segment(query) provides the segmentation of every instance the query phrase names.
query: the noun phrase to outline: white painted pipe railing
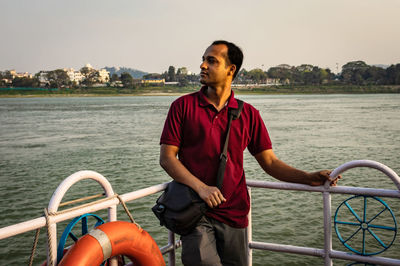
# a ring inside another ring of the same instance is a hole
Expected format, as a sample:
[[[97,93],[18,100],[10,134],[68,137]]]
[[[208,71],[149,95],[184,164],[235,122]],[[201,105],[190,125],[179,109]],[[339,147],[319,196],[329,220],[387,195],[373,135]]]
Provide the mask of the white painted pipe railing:
[[[249,215],[249,226],[248,230],[249,244],[249,260],[251,266],[252,254],[251,249],[268,250],[278,252],[283,252],[320,257],[324,258],[325,265],[332,265],[333,258],[385,265],[400,265],[400,260],[376,256],[372,257],[356,255],[340,251],[332,250],[331,215],[330,197],[331,193],[348,194],[391,197],[400,199],[400,178],[393,170],[382,164],[374,161],[362,160],[348,162],[342,165],[337,168],[331,173],[331,177],[335,177],[348,170],[355,167],[368,167],[376,169],[387,175],[393,182],[398,190],[376,189],[344,186],[330,187],[329,180],[325,186],[314,187],[306,185],[290,183],[247,180],[248,187],[317,192],[323,193],[324,211],[324,249],[320,249],[277,244],[256,242],[252,240],[251,209]],[[107,180],[101,175],[92,171],[81,171],[72,175],[61,183],[51,198],[48,209],[52,214],[50,218],[50,224],[55,227],[56,224],[62,221],[68,220],[86,213],[93,212],[104,209],[109,209],[109,221],[113,221],[117,219],[116,214],[116,207],[120,202],[115,196],[111,186]],[[58,208],[62,198],[68,189],[74,184],[82,179],[92,179],[98,182],[103,188],[107,198],[89,205],[84,205],[78,208],[74,208],[57,213]],[[40,228],[46,226],[46,220],[43,216],[28,221],[5,227],[0,229],[0,240]],[[125,202],[132,201],[153,194],[163,191],[166,187],[168,183],[164,183],[136,191],[120,195],[121,199]],[[175,237],[173,233],[169,232],[169,244],[161,249],[163,254],[169,253],[169,265],[175,265],[175,251],[181,244],[180,240],[175,242]],[[52,253],[56,255],[56,247]],[[57,233],[55,229],[53,233]]]
[[[366,188],[337,186],[339,187],[329,187],[330,181],[327,181],[324,186],[313,187],[308,185],[280,182],[252,181],[247,181],[247,186],[254,187],[276,189],[317,192],[321,192],[323,196],[324,216],[324,249],[320,249],[287,245],[283,245],[272,243],[267,243],[253,242],[250,234],[249,239],[250,255],[249,253],[250,263],[252,258],[251,249],[259,249],[280,252],[292,253],[304,255],[316,256],[324,258],[324,266],[331,266],[333,258],[384,265],[400,265],[400,260],[382,257],[376,257],[362,256],[334,250],[332,248],[331,198],[331,193],[350,194],[374,196],[380,196],[396,198],[400,198],[400,178],[392,169],[378,162],[367,160],[356,160],[344,164],[333,170],[330,176],[334,179],[344,172],[352,168],[359,167],[367,167],[377,169],[389,177],[397,188],[397,190],[376,189]],[[249,223],[249,231],[252,232],[251,225]]]
[[[86,213],[94,212],[114,206],[119,205],[119,200],[113,197],[109,199],[84,207],[77,209],[68,210],[62,213],[55,215],[51,218],[53,223],[57,223],[71,219]],[[44,217],[40,217],[31,220],[8,226],[0,229],[0,240],[31,231],[41,228],[46,226],[46,220]],[[120,196],[123,201],[127,202],[147,196],[163,191],[166,187],[167,183],[160,184],[150,187],[121,195]]]
[[[377,169],[383,173],[391,179],[399,191],[400,191],[400,177],[391,169],[385,165],[381,163],[375,161],[369,160],[354,160],[356,161],[351,161],[344,164],[343,164],[332,171],[331,176],[333,178],[335,178],[342,173],[350,169],[357,167],[365,167]]]
[[[50,234],[52,235],[51,242],[48,246],[48,266],[50,261],[49,254],[52,254],[52,261],[57,262],[57,229],[56,227],[57,223],[74,218],[81,215],[94,212],[108,208],[108,221],[116,221],[117,219],[116,207],[120,201],[116,198],[111,185],[105,177],[93,171],[86,171],[77,172],[66,178],[57,188],[52,196],[48,206]],[[84,205],[65,210],[61,212],[57,212],[62,199],[68,189],[78,182],[85,179],[91,179],[99,183],[105,192],[106,198],[88,205]],[[35,219],[9,226],[0,229],[0,239],[3,239],[30,231],[38,229],[46,226],[46,217],[41,217]],[[120,198],[125,202],[131,201],[140,198],[159,192],[165,189],[167,183],[158,185],[121,195]]]
[[[50,265],[50,260],[54,263],[57,262],[57,223],[53,218],[57,213],[61,201],[65,194],[73,185],[82,180],[91,179],[99,183],[102,187],[104,191],[107,198],[111,198],[115,196],[111,185],[107,179],[103,176],[93,171],[80,171],[71,175],[64,180],[62,182],[57,188],[53,194],[48,205],[49,221],[48,228],[49,226],[50,241],[48,249],[48,257],[47,265]],[[109,222],[117,220],[116,205],[108,206],[108,220]],[[53,258],[48,258],[51,256]]]

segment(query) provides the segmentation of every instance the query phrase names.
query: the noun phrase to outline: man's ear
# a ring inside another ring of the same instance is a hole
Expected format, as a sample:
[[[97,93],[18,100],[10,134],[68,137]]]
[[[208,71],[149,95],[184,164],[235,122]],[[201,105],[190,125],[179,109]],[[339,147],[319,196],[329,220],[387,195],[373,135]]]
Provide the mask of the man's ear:
[[[232,64],[230,67],[229,72],[229,74],[233,76],[234,72],[235,74],[236,69],[236,65]]]

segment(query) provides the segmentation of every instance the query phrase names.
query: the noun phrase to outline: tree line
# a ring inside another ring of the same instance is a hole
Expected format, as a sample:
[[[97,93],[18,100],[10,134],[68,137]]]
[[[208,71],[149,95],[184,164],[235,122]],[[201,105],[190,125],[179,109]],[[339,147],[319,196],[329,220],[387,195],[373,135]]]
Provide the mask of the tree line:
[[[9,86],[14,87],[28,87],[35,88],[39,87],[60,88],[70,87],[71,88],[77,88],[82,85],[86,86],[90,86],[97,83],[100,77],[98,71],[92,68],[84,66],[80,69],[80,73],[84,76],[83,80],[79,83],[71,80],[67,73],[64,69],[58,69],[50,71],[41,71],[37,73],[32,77],[26,76],[22,77],[14,76],[11,71],[0,72],[0,87],[7,87]],[[41,75],[45,72],[46,81],[44,85],[41,81]]]
[[[245,69],[240,70],[235,81],[236,84],[266,84],[285,85],[289,84],[304,85],[339,84],[348,85],[400,85],[400,64],[392,65],[386,68],[368,65],[363,61],[352,61],[342,66],[342,71],[336,74],[332,73],[330,69],[306,64],[298,66],[281,65],[269,68],[266,72],[258,68],[248,71]],[[117,86],[128,88],[133,88],[146,85],[142,83],[142,79],[163,80],[158,84],[164,86],[165,82],[179,86],[185,86],[189,84],[198,84],[199,80],[199,75],[190,73],[184,66],[177,69],[173,66],[169,66],[168,70],[162,73],[153,73],[145,75],[140,79],[134,79],[129,73],[125,72],[119,75],[113,74],[107,84],[109,86]],[[84,77],[80,84],[71,81],[65,71],[61,69],[47,72],[48,86],[52,88],[60,88],[65,87],[76,88],[82,86],[89,87],[96,83],[98,79],[98,74],[91,69],[84,67],[80,70]],[[10,71],[0,72],[0,87],[40,87],[40,72],[33,77],[13,77]]]
[[[316,85],[338,83],[350,85],[400,85],[400,64],[392,65],[387,68],[384,68],[376,66],[371,66],[362,61],[352,61],[342,66],[342,72],[335,74],[328,68],[320,68],[317,66],[303,64],[297,67],[285,65],[270,68],[267,72],[260,69],[254,69],[249,71],[242,69],[239,73],[237,83],[247,84],[250,83],[264,83],[268,81],[268,79],[274,79],[282,84]]]

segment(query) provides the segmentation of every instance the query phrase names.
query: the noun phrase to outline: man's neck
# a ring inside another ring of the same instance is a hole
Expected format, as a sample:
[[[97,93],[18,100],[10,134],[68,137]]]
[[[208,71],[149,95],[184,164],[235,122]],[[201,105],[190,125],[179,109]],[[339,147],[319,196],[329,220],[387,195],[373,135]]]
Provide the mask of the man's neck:
[[[217,110],[218,111],[222,110],[225,106],[231,94],[231,90],[230,86],[228,87],[215,87],[207,86],[206,92],[206,96],[210,103],[214,105],[214,106]]]

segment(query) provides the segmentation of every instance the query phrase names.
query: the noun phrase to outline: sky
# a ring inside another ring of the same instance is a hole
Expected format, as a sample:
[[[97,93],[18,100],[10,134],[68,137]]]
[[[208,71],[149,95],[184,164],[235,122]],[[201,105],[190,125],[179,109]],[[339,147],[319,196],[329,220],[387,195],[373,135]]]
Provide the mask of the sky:
[[[370,65],[379,64],[389,65],[400,63],[400,0],[394,0],[242,0],[203,0],[199,1],[183,0],[56,0],[0,0],[0,71],[14,69],[18,72],[36,73],[42,70],[53,70],[59,68],[73,68],[77,70],[89,63],[97,69],[107,66],[128,67],[152,73],[163,73],[171,65],[176,68],[187,67],[192,73],[199,73],[199,68],[204,51],[214,40],[223,39],[233,42],[243,49],[244,55],[243,67],[248,70],[259,68],[266,70],[280,64],[288,64],[294,66],[309,64],[331,69],[335,73],[341,70],[341,66],[351,61],[361,60]]]

